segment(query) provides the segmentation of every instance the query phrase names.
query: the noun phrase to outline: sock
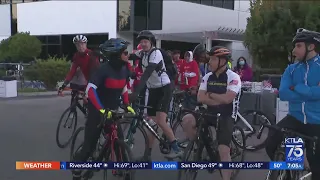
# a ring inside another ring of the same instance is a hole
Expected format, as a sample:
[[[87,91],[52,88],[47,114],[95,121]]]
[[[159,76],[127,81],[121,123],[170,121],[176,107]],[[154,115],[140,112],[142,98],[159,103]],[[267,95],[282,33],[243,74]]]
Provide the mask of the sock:
[[[171,142],[171,147],[175,153],[179,152],[180,150],[177,143],[177,140],[175,140]]]

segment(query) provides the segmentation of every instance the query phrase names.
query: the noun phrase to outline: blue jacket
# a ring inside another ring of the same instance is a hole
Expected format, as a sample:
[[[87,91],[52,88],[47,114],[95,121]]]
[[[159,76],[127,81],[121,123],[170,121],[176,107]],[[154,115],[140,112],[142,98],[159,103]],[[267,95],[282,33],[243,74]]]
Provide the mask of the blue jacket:
[[[279,91],[280,100],[289,102],[289,114],[293,116],[300,121],[304,123],[313,124],[320,124],[320,85],[319,87],[320,79],[320,56],[318,55],[304,63],[299,62],[291,65],[286,69],[281,79]],[[290,87],[294,87],[294,90],[290,90]]]

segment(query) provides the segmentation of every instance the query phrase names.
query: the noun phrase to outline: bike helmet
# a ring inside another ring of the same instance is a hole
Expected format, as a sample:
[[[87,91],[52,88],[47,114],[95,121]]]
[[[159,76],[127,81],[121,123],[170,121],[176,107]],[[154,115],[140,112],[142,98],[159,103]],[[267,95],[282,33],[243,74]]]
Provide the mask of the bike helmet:
[[[231,60],[231,54],[230,50],[225,47],[221,46],[216,46],[212,47],[208,54],[210,56],[216,56],[220,58],[220,57],[224,58],[228,60]]]
[[[73,38],[73,42],[74,44],[80,42],[87,43],[88,41],[87,37],[83,35],[77,35]]]
[[[126,47],[130,44],[128,42],[120,38],[112,38],[106,41],[102,44],[99,46],[100,50],[104,55],[109,54],[119,54],[123,52],[123,51],[128,48]]]
[[[293,38],[292,43],[294,44],[298,42],[302,42],[309,43],[317,45],[320,44],[320,33],[318,32],[307,30],[308,29],[298,28],[295,37]]]
[[[144,30],[142,31],[138,34],[137,39],[139,42],[143,39],[147,39],[148,40],[154,45],[156,41],[155,37],[153,33],[147,30]]]

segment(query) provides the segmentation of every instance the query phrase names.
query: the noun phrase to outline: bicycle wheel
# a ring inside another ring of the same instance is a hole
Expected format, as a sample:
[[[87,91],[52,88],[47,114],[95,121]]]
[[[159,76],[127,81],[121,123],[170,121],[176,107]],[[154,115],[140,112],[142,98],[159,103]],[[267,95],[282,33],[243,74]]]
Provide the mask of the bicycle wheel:
[[[264,148],[265,146],[268,135],[268,130],[266,127],[264,130],[261,137],[258,137],[259,131],[263,124],[265,123],[269,125],[274,125],[275,121],[262,112],[257,110],[248,110],[240,114],[245,119],[241,119],[239,116],[236,125],[240,127],[244,130],[244,132],[246,141],[246,145],[243,149],[250,151],[256,151]],[[242,121],[247,121],[250,125],[251,126],[252,130],[246,124]],[[249,117],[252,116],[252,118]]]
[[[201,158],[203,147],[201,148],[197,148],[197,146],[196,141],[190,141],[187,146],[182,157],[182,162],[202,162]],[[178,180],[195,180],[197,176],[198,170],[194,169],[186,169],[182,170],[179,170],[178,173]]]
[[[132,123],[137,123],[137,120],[125,119],[123,119],[118,122],[118,124],[122,130],[124,141],[130,148],[131,149],[133,149],[135,143],[135,139],[134,136],[138,130],[141,134],[142,134],[143,138],[139,137],[138,140],[143,142],[137,144],[139,144],[139,148],[140,150],[140,145],[143,144],[145,145],[144,150],[144,156],[148,155],[146,154],[148,150],[149,146],[149,142],[148,139],[147,134],[143,127],[139,125],[134,130],[134,126],[137,125]],[[128,130],[128,131],[125,130],[129,129]]]
[[[76,130],[72,139],[70,150],[70,159],[71,163],[73,161],[75,152],[81,151],[79,150],[82,148],[83,144],[83,142],[78,146],[76,145],[76,141],[80,133],[85,130],[85,127],[81,127]]]
[[[77,112],[75,111],[71,111],[71,108],[76,108],[70,106],[65,110],[61,116],[59,121],[58,124],[56,131],[56,142],[59,148],[64,148],[69,144],[76,129],[77,125]],[[59,136],[60,136],[61,126],[62,124],[63,128],[70,129],[71,129],[71,134],[65,142],[62,142],[62,141]],[[70,114],[73,117],[71,118],[70,119]],[[66,116],[66,120],[65,118]]]
[[[230,147],[230,155],[233,162],[243,162],[244,160],[245,152],[243,149],[246,145],[245,146],[246,140],[245,142],[245,137],[243,129],[237,126],[234,126],[233,134],[232,137],[232,141]],[[235,180],[240,170],[241,169],[234,169],[231,175],[231,180]]]
[[[113,153],[110,147],[109,150],[108,148],[105,159],[107,162],[112,156],[116,157],[116,162],[133,162],[133,156],[131,151],[129,147],[123,140],[119,139],[118,139],[114,141],[114,154],[111,153]],[[133,169],[130,170],[126,169],[119,169],[115,170],[112,170],[112,175],[122,179],[125,180],[135,180],[135,170]],[[107,178],[107,170],[104,170],[104,179],[106,180]]]

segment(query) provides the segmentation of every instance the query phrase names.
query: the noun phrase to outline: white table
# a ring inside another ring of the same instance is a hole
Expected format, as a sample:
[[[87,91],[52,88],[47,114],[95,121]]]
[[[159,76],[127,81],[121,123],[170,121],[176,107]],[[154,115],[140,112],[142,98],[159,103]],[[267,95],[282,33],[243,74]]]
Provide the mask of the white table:
[[[6,98],[13,97],[17,97],[17,80],[7,81],[0,80],[0,98]]]

